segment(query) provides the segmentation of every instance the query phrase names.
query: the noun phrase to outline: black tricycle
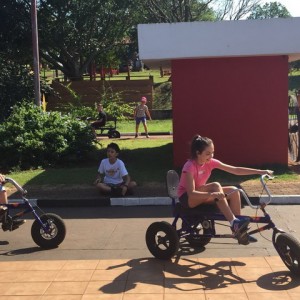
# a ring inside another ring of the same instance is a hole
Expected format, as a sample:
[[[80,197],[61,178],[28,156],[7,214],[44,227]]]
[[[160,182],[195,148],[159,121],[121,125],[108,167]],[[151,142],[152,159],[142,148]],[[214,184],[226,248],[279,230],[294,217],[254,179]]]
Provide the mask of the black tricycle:
[[[14,180],[12,178],[6,177],[5,181],[1,184],[11,183],[21,195],[21,200],[13,202],[10,201],[6,204],[1,204],[2,211],[1,212],[0,223],[1,221],[3,231],[12,231],[18,228],[20,223],[21,217],[28,213],[32,213],[35,220],[34,221],[31,228],[31,235],[34,242],[43,249],[50,249],[58,247],[64,240],[66,235],[66,227],[62,218],[56,214],[43,212],[41,208],[36,205],[31,204],[29,200],[26,197],[27,191]],[[13,211],[17,211],[14,214]]]
[[[220,213],[216,205],[207,205],[203,204],[191,209],[183,207],[177,199],[177,189],[179,182],[179,177],[175,170],[169,170],[167,174],[167,186],[168,194],[172,200],[172,204],[174,219],[172,224],[164,221],[151,223],[146,232],[146,243],[149,250],[153,256],[159,259],[170,259],[177,254],[180,244],[180,240],[184,239],[193,249],[202,249],[210,242],[212,238],[235,238],[234,234],[217,234],[215,224],[228,226],[216,221],[226,221],[224,215]],[[266,206],[271,202],[272,196],[267,186],[266,181],[274,177],[267,175],[263,175],[260,179],[263,189],[267,193],[267,198],[261,201],[259,205],[253,205],[245,192],[241,189],[237,188],[233,192],[239,191],[243,196],[249,206],[256,210],[260,209],[262,216],[247,216],[245,215],[237,216],[239,219],[248,218],[251,223],[262,224],[264,225],[257,225],[257,228],[246,233],[252,235],[266,230],[273,229],[272,242],[276,250],[284,263],[291,272],[296,275],[300,276],[300,244],[298,240],[290,234],[281,229],[277,228],[266,210]],[[182,221],[180,227],[179,220]]]
[[[109,116],[108,115],[106,124],[102,126],[99,126],[95,127],[96,135],[99,136],[108,136],[108,138],[119,138],[121,137],[121,133],[117,130],[117,118],[115,117]],[[90,117],[86,119],[90,122],[91,121],[95,121],[95,119]]]

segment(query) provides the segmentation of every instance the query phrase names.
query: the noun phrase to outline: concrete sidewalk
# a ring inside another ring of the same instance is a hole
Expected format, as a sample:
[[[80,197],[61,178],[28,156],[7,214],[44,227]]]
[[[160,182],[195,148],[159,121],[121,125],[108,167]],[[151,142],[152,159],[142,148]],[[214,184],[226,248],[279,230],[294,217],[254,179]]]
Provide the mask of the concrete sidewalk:
[[[152,258],[136,259],[100,260],[77,260],[0,262],[0,299],[10,300],[38,300],[90,300],[94,299],[125,300],[195,300],[224,300],[228,299],[245,300],[272,300],[285,299],[295,300],[300,298],[300,278],[292,277],[278,257],[242,257],[238,258],[185,258],[169,261],[160,261]]]

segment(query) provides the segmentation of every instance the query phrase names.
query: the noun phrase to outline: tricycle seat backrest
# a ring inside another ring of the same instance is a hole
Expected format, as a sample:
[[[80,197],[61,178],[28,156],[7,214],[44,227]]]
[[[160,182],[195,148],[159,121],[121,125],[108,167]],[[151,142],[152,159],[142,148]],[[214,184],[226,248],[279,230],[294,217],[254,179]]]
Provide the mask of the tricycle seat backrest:
[[[175,199],[177,198],[177,190],[179,183],[179,177],[178,173],[174,170],[169,170],[167,173],[166,179],[167,187],[167,192],[170,198]]]

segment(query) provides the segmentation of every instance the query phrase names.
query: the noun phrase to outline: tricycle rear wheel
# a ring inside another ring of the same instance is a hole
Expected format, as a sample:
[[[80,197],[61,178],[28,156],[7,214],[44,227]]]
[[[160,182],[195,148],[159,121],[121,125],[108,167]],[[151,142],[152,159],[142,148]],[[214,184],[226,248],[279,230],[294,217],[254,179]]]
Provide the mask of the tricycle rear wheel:
[[[300,244],[298,240],[291,235],[287,233],[282,233],[277,236],[275,243],[275,247],[279,255],[284,263],[291,272],[295,275],[296,275],[300,276]]]
[[[120,138],[120,136],[121,136],[119,131],[115,130],[110,130],[108,133],[108,137],[111,138]]]
[[[208,228],[206,228],[200,223],[194,231],[185,237],[185,238],[189,244],[191,246],[194,248],[202,248],[208,244],[210,242],[211,238],[209,237],[205,237],[202,235],[209,235],[211,232],[212,231]],[[209,220],[209,224],[211,227],[211,223]]]
[[[40,218],[43,223],[48,226],[48,231],[43,228],[38,220],[34,220],[31,230],[31,234],[33,239],[36,244],[42,248],[46,249],[50,249],[58,247],[58,245],[62,243],[65,238],[66,232],[66,227],[64,222],[61,217],[55,214],[51,213],[46,213],[42,215],[41,214]]]

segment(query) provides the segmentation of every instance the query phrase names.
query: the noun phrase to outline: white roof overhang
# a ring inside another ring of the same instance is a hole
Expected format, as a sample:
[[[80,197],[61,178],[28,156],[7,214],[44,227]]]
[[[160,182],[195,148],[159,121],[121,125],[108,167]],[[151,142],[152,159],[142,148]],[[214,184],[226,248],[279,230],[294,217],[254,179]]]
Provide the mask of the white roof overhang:
[[[202,58],[225,57],[262,56],[269,56],[288,55],[289,61],[300,60],[300,40],[299,35],[300,21],[300,17],[282,18],[258,20],[248,20],[205,22],[173,23],[145,24],[138,24],[139,57],[147,64],[151,66],[155,65],[168,66],[170,61],[176,59],[189,59]]]

